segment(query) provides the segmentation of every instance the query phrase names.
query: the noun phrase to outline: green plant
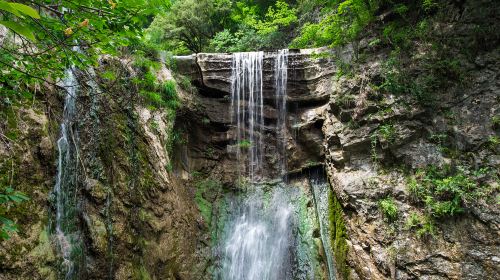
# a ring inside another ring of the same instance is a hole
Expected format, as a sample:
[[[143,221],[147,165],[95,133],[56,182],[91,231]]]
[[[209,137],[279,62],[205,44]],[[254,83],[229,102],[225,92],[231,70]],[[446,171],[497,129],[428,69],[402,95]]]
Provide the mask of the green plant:
[[[211,158],[213,158],[215,154],[215,151],[213,147],[208,147],[205,152],[206,157]]]
[[[386,198],[379,200],[378,204],[381,211],[386,219],[390,222],[397,220],[398,214],[398,209],[396,204],[393,198],[391,197],[386,197]]]
[[[490,173],[489,170],[484,168],[473,171],[467,169],[463,167],[451,168],[451,166],[447,166],[440,168],[431,165],[430,167],[417,171],[415,175],[410,178],[408,183],[409,191],[415,199],[423,204],[428,215],[435,218],[439,218],[447,216],[453,216],[464,212],[464,206],[486,196],[493,191],[488,185],[484,185],[479,178],[486,176]]]
[[[388,143],[393,143],[396,139],[397,133],[396,135],[396,130],[393,124],[387,123],[389,124],[384,124],[380,126],[379,127],[377,131],[377,135],[383,140]]]
[[[0,240],[10,239],[10,234],[18,230],[16,223],[10,219],[4,216],[9,209],[15,205],[30,199],[23,193],[18,191],[15,191],[12,187],[8,186],[9,187],[0,187],[0,221],[1,225],[0,230]]]
[[[419,214],[420,213],[415,212],[411,212],[405,223],[405,229],[408,230],[416,230],[417,237],[421,238],[426,237],[430,237],[435,236],[436,231],[434,222],[432,218],[428,216]]]
[[[17,18],[17,21],[9,20],[1,20],[0,24],[10,29],[20,35],[34,42],[36,39],[33,31],[30,26],[23,23],[25,16],[35,19],[40,19],[39,13],[34,9],[29,6],[20,3],[12,2],[8,2],[0,0],[0,10],[8,13],[8,14]]]
[[[208,125],[209,123],[210,125],[210,121],[211,122],[209,118],[205,117],[202,119],[202,124]]]
[[[246,139],[242,140],[238,143],[238,146],[242,149],[249,149],[252,145],[251,141],[250,141]]]
[[[494,128],[496,129],[500,127],[500,115],[496,115],[491,118],[491,122],[493,127]]]
[[[497,149],[495,148],[500,147],[500,137],[495,135],[496,136],[491,136],[488,138],[488,142],[489,146],[493,149]]]

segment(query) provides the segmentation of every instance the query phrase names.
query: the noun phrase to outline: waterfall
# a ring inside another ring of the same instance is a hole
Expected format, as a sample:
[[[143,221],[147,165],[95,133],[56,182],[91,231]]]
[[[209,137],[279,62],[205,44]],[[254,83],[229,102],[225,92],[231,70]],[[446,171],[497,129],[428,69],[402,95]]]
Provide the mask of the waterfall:
[[[287,84],[288,50],[279,50],[275,60],[275,67],[274,71],[275,75],[275,101],[278,114],[277,119],[276,133],[277,137],[277,147],[280,154],[278,166],[279,170],[279,175],[283,177],[286,182],[287,167],[286,150],[286,128],[287,106]]]
[[[291,260],[292,232],[291,228],[293,209],[284,188],[274,187],[266,200],[263,188],[257,187],[252,191],[246,194],[241,203],[234,222],[231,226],[232,230],[225,245],[225,257],[223,268],[222,279],[262,280],[271,279],[292,279]]]
[[[240,200],[232,203],[236,209],[228,226],[228,236],[223,245],[224,256],[221,279],[238,279],[245,280],[288,279],[292,279],[292,260],[294,241],[292,228],[294,223],[292,197],[284,184],[278,184],[270,188],[257,180],[265,179],[263,172],[263,137],[264,115],[263,78],[263,52],[252,52],[250,53],[234,53],[232,64],[232,111],[237,130],[236,136],[238,144],[237,157],[239,165],[243,165],[247,172],[240,174],[249,176],[251,185],[247,187],[247,192],[241,195]],[[284,139],[284,130],[286,111],[286,63],[287,51],[280,51],[275,60],[276,104],[279,114],[276,134],[280,135],[280,139]],[[284,171],[284,145],[279,149],[280,173]],[[246,161],[242,153],[242,141],[249,142]]]
[[[231,103],[233,118],[237,125],[237,156],[238,162],[242,162],[242,149],[248,149],[247,164],[239,165],[247,168],[243,169],[243,174],[247,174],[253,183],[256,179],[256,173],[261,171],[262,163],[262,135],[264,123],[263,108],[263,79],[262,72],[264,52],[249,52],[247,53],[236,53],[233,55],[232,66],[233,72],[232,74]]]
[[[76,202],[77,190],[77,157],[76,142],[77,137],[76,132],[73,128],[73,123],[76,116],[76,105],[75,103],[78,91],[78,82],[74,74],[74,68],[67,69],[63,85],[66,90],[63,117],[60,127],[60,137],[57,142],[57,145],[59,153],[58,158],[56,182],[53,193],[55,201],[55,235],[57,245],[62,257],[62,262],[65,275],[65,279],[72,279],[75,272],[75,259],[81,251],[79,244],[79,236],[77,232]]]

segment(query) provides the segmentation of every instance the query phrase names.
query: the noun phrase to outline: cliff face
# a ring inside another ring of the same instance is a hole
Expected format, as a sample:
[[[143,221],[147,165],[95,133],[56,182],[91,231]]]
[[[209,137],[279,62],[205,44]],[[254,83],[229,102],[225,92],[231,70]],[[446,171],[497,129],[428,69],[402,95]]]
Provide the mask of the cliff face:
[[[438,86],[420,88],[433,100],[431,104],[409,94],[391,92],[383,82],[389,80],[387,69],[392,56],[385,47],[374,47],[368,43],[370,38],[361,41],[359,50],[366,58],[354,61],[354,53],[348,49],[334,51],[334,56],[344,62],[339,64],[318,54],[326,50],[293,50],[289,57],[287,159],[291,172],[307,169],[315,165],[324,165],[336,197],[331,202],[331,216],[340,231],[333,234],[338,276],[342,278],[366,279],[494,279],[500,272],[498,186],[498,121],[499,110],[498,83],[499,58],[496,43],[482,44],[472,26],[484,26],[488,16],[484,14],[484,3],[468,2],[459,7],[450,4],[446,17],[435,22],[440,35],[451,39],[447,46],[460,68],[462,79],[453,76],[450,69],[445,70],[446,76],[433,72],[432,77]],[[212,161],[213,172],[228,184],[234,183],[235,173],[230,144],[234,129],[230,124],[230,95],[231,54],[199,54],[177,58],[177,66],[180,72],[190,76],[201,92],[197,99],[199,119],[206,118],[205,125],[213,130],[200,147],[215,146],[217,153],[213,159],[200,155],[194,157],[194,166],[207,166],[206,161]],[[431,200],[446,200],[451,193],[437,191],[422,199],[414,188],[423,184],[429,188],[439,185],[449,187],[458,179],[476,178],[475,187],[466,191],[459,202],[458,214],[440,214]],[[273,71],[272,54],[266,54],[264,62],[265,117],[271,125],[275,119],[272,76]],[[410,73],[402,83],[420,79],[427,64],[401,64],[399,70]],[[352,65],[351,74],[339,75],[346,63]],[[447,176],[433,177],[432,170],[440,170]],[[469,42],[463,46],[474,52],[463,53],[459,42]],[[388,203],[396,212],[393,217],[385,210]],[[270,134],[265,136],[268,144],[276,140],[275,135]],[[198,137],[207,132],[200,125]],[[468,199],[466,193],[474,193],[475,199]]]
[[[361,57],[348,48],[341,50],[290,50],[287,87],[286,156],[290,182],[303,192],[303,215],[318,252],[318,275],[325,278],[325,259],[317,225],[310,221],[315,214],[309,175],[324,168],[334,196],[329,197],[328,219],[334,230],[330,232],[338,279],[493,279],[500,274],[500,211],[498,203],[500,155],[500,105],[498,76],[500,66],[498,36],[492,41],[483,41],[476,31],[495,16],[495,9],[488,9],[489,2],[466,1],[449,7],[448,15],[435,23],[439,36],[452,38],[450,57],[457,59],[431,73],[435,87],[417,87],[417,94],[429,94],[433,102],[429,104],[399,89],[420,78],[429,65],[408,63],[399,65],[395,69],[410,74],[396,77],[388,75],[388,62],[394,58],[385,46],[372,45],[369,36],[360,42]],[[77,224],[84,248],[80,253],[78,275],[82,279],[209,279],[214,269],[213,249],[228,209],[224,199],[239,191],[235,136],[236,131],[231,118],[231,82],[232,56],[228,54],[199,54],[176,58],[177,71],[189,77],[191,82],[177,78],[177,91],[182,104],[174,118],[165,110],[149,106],[139,97],[137,84],[131,82],[138,74],[129,61],[104,58],[96,76],[78,73],[81,90],[77,103],[78,159]],[[59,127],[62,118],[63,96],[54,89],[50,89],[31,103],[2,107],[0,129],[0,181],[26,193],[32,200],[6,212],[21,226],[19,232],[0,244],[0,279],[61,279],[62,266],[54,235],[54,195]],[[275,129],[277,118],[274,82],[274,54],[266,53],[264,59],[265,170],[271,175],[279,173],[275,157],[278,147]],[[461,211],[451,214],[437,211],[436,201],[451,201],[455,194]],[[158,73],[158,79],[171,79],[171,73],[163,67]],[[448,187],[458,189],[430,192],[421,188]],[[117,80],[100,77],[106,71],[116,72]],[[433,50],[418,43],[421,52],[415,58]],[[461,73],[448,71],[457,62]],[[499,30],[497,22],[490,30]],[[465,193],[461,187],[471,184]],[[345,65],[352,65],[347,75]],[[459,48],[472,51],[465,54]]]
[[[76,269],[73,278],[82,279],[146,279],[159,277],[165,279],[199,279],[205,268],[203,234],[199,229],[200,216],[189,190],[171,174],[169,148],[170,135],[173,119],[162,109],[146,107],[144,100],[140,99],[130,81],[139,73],[130,67],[130,61],[104,58],[95,76],[90,73],[78,72],[77,120],[74,125],[74,136],[78,144],[77,188],[75,221],[83,246],[80,252],[72,251]],[[0,142],[0,151],[2,155],[2,174],[12,174],[15,188],[26,193],[32,199],[6,214],[16,220],[21,230],[9,240],[2,242],[1,263],[1,279],[64,279],[64,272],[54,229],[56,211],[54,188],[57,166],[57,143],[62,104],[61,96],[55,89],[44,94],[45,103],[37,101],[28,109],[16,107],[5,111],[8,116],[8,125],[2,127],[2,134],[16,136]],[[124,83],[119,83],[99,77],[105,71],[113,71]]]

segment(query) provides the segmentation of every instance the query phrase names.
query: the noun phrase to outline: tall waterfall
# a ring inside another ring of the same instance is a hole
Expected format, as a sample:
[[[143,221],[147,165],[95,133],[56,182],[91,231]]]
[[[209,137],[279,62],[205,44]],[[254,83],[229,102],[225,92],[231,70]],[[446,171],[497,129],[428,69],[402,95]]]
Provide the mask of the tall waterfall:
[[[65,279],[73,279],[75,271],[75,260],[81,253],[81,248],[79,244],[79,237],[77,231],[77,217],[76,213],[77,209],[76,204],[77,188],[77,160],[78,156],[76,146],[77,137],[76,132],[73,128],[73,123],[76,116],[76,105],[75,103],[78,91],[78,82],[74,74],[74,68],[72,67],[66,71],[66,75],[63,81],[63,85],[66,90],[63,117],[60,127],[60,137],[57,142],[58,152],[59,150],[56,181],[53,193],[55,208],[55,233],[56,241],[62,257],[62,261]]]
[[[287,106],[287,82],[288,74],[287,76],[288,58],[288,49],[278,51],[275,61],[275,67],[274,71],[275,75],[275,99],[277,111],[278,112],[276,129],[277,139],[277,146],[280,156],[278,160],[279,175],[283,177],[286,182],[287,167],[286,152],[286,128]]]
[[[262,151],[262,135],[264,123],[263,106],[263,77],[262,72],[264,52],[249,52],[247,53],[236,53],[233,55],[232,66],[233,71],[232,76],[232,94],[231,98],[232,102],[232,111],[234,119],[237,125],[237,135],[238,147],[237,154],[238,162],[242,162],[242,149],[247,147],[248,151],[247,165],[243,164],[243,174],[247,173],[251,181],[256,181],[256,173],[261,171],[263,154]]]
[[[251,52],[233,54],[232,83],[232,104],[234,120],[237,126],[237,142],[247,141],[250,145],[247,154],[248,159],[244,162],[242,155],[242,148],[240,143],[237,156],[240,165],[246,165],[248,172],[240,175],[248,175],[251,185],[247,187],[247,192],[241,195],[240,200],[231,204],[237,208],[229,224],[228,236],[223,244],[224,256],[221,279],[261,280],[272,279],[292,279],[292,264],[294,241],[292,228],[294,223],[293,207],[290,195],[283,184],[278,184],[270,188],[261,182],[257,183],[256,179],[265,180],[262,172],[263,164],[263,138],[264,114],[263,79],[263,52]],[[276,135],[284,135],[286,101],[287,51],[280,51],[276,57],[275,61],[276,103],[279,117],[276,131]],[[284,165],[284,148],[279,148],[279,156],[280,166]],[[285,171],[282,167],[280,173]]]

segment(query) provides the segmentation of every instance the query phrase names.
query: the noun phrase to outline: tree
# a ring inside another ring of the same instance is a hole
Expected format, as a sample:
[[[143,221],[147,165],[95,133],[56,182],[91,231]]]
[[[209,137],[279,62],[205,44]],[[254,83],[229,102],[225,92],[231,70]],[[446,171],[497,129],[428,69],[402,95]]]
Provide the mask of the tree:
[[[207,46],[209,41],[217,32],[222,30],[228,19],[232,4],[230,0],[185,0],[174,2],[167,12],[156,17],[149,30],[151,39],[158,42],[171,40],[171,45],[175,47],[178,52],[184,48],[196,53],[201,52]]]

